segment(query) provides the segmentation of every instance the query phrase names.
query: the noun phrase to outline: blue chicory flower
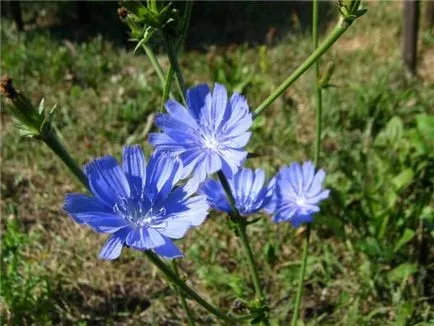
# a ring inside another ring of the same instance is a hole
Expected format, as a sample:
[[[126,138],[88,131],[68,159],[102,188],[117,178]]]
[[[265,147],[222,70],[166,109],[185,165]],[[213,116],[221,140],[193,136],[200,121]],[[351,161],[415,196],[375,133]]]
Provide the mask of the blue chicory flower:
[[[237,209],[242,216],[247,216],[258,212],[268,205],[274,193],[274,178],[265,186],[265,172],[261,169],[254,170],[246,168],[242,168],[235,174],[231,177],[227,179],[235,200],[235,205]],[[199,191],[207,196],[208,201],[211,207],[217,210],[229,213],[231,213],[231,207],[221,183],[211,179],[209,179],[202,184]]]
[[[100,259],[116,259],[120,254],[124,245],[138,250],[152,250],[159,255],[166,258],[182,257],[182,253],[175,245],[171,239],[181,239],[189,228],[200,225],[207,216],[209,207],[205,196],[190,196],[183,187],[175,187],[182,174],[182,164],[167,154],[161,152],[153,155],[146,165],[144,154],[140,146],[124,146],[122,167],[119,166],[115,158],[111,156],[106,156],[94,160],[85,166],[85,170],[93,196],[74,193],[65,195],[64,209],[77,223],[89,225],[95,232],[112,234],[100,252]]]
[[[275,194],[267,209],[268,212],[273,214],[273,222],[289,221],[294,227],[298,227],[301,223],[313,222],[312,215],[320,210],[318,206],[320,202],[328,197],[330,191],[322,188],[322,184],[325,177],[325,173],[322,169],[315,173],[315,166],[309,161],[302,164],[297,163],[293,163],[289,166],[283,166],[280,170],[276,177],[276,185]]]
[[[156,117],[156,123],[163,133],[150,133],[149,142],[158,149],[170,152],[181,159],[185,168],[183,179],[191,175],[191,181],[195,187],[206,179],[206,177],[222,169],[227,176],[234,174],[246,159],[247,153],[244,148],[250,139],[252,133],[248,131],[252,124],[252,117],[246,99],[238,93],[234,93],[229,101],[225,86],[216,83],[212,94],[207,84],[202,84],[187,91],[187,109],[173,99],[166,102],[167,114],[161,114]]]

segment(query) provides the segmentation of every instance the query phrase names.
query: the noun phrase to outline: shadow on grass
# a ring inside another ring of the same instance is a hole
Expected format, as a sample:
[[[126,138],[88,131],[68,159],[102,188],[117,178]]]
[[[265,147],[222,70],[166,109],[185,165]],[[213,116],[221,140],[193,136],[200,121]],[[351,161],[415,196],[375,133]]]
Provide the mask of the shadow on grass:
[[[269,1],[265,2],[251,1],[232,2],[226,1],[199,1],[194,4],[190,28],[186,43],[187,49],[199,49],[211,44],[224,45],[244,43],[253,44],[271,43],[274,38],[305,30],[309,31],[311,26],[311,3],[304,1]],[[100,1],[84,2],[21,2],[21,10],[27,34],[37,34],[47,30],[53,38],[66,39],[78,42],[84,42],[98,35],[102,35],[106,39],[118,46],[129,46],[128,37],[128,29],[117,17],[118,2],[104,2]],[[332,3],[321,1],[319,5],[321,25],[321,31],[325,28],[328,22],[335,17]],[[7,7],[2,9],[2,16],[11,17],[11,10]],[[174,4],[182,11],[185,3],[179,1]]]

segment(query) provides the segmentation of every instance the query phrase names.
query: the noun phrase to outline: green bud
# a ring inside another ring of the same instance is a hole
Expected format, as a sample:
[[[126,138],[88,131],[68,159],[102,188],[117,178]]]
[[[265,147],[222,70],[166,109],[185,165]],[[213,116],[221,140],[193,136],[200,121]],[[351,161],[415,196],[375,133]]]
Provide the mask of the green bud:
[[[5,96],[10,107],[10,112],[18,121],[18,129],[21,135],[27,137],[38,137],[43,138],[47,136],[51,131],[52,119],[53,121],[55,105],[51,110],[46,110],[44,106],[44,98],[41,101],[37,111],[27,98],[20,92],[15,89],[12,84],[12,79],[7,76],[1,77],[0,93]]]
[[[14,88],[12,84],[12,79],[6,75],[1,78],[0,91],[1,95],[5,96],[9,105],[10,109],[10,113],[18,120],[20,125],[25,129],[27,134],[32,133],[38,133],[39,129],[42,124],[43,119],[33,107],[26,97]]]
[[[351,24],[354,20],[363,15],[367,12],[367,9],[362,7],[361,4],[361,0],[338,0],[337,3],[337,7],[345,22]]]

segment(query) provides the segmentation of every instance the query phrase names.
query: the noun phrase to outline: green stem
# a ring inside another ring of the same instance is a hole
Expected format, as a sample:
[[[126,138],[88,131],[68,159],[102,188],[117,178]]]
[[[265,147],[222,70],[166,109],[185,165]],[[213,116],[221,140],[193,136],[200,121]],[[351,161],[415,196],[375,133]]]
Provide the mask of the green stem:
[[[166,79],[164,85],[163,94],[162,107],[162,111],[164,110],[164,106],[169,96],[173,78],[174,72],[174,71],[172,64],[169,68]]]
[[[250,319],[255,316],[249,315],[237,317],[225,314],[205,300],[192,289],[188,286],[153,252],[148,250],[144,252],[150,261],[165,275],[168,280],[172,282],[178,287],[186,294],[192,298],[204,308],[219,318],[226,321],[231,322]]]
[[[265,302],[265,298],[264,294],[262,290],[260,279],[257,267],[246,231],[247,225],[244,219],[240,215],[235,203],[235,199],[232,193],[230,186],[226,177],[222,171],[220,170],[218,174],[219,179],[223,187],[230,204],[232,211],[231,217],[236,226],[239,238],[246,254],[249,267],[254,285],[256,296],[261,305]],[[263,314],[262,319],[265,325],[269,324],[267,317]]]
[[[185,103],[185,96],[186,90],[184,80],[178,63],[177,56],[177,52],[173,44],[172,40],[164,35],[164,39],[166,44],[167,49],[170,63],[174,70],[177,77],[177,81],[181,92],[183,102]]]
[[[88,180],[82,169],[78,165],[66,149],[53,130],[51,130],[46,135],[41,138],[46,144],[64,163],[78,180],[90,191]]]
[[[192,10],[193,6],[193,0],[188,0],[190,1],[187,1],[185,10],[184,21],[183,29],[181,35],[181,36],[178,42],[177,49],[179,49],[182,45],[186,38],[188,30],[191,17]]]
[[[167,49],[170,63],[170,67],[165,84],[163,96],[163,104],[167,98],[167,94],[171,87],[173,75],[175,71],[177,78],[177,83],[180,93],[182,99],[185,104],[186,102],[185,98],[186,90],[184,80],[178,63],[177,56],[178,52],[182,45],[185,40],[187,33],[191,16],[192,9],[193,5],[193,0],[187,1],[186,6],[184,18],[184,22],[182,30],[181,35],[176,45],[173,44],[169,37],[163,34],[163,38],[165,42]]]
[[[196,325],[195,324],[195,320],[193,315],[191,311],[188,306],[188,304],[183,291],[178,287],[176,287],[178,295],[179,295],[181,302],[181,304],[183,308],[186,313],[189,325],[192,326]],[[172,266],[174,271],[177,276],[178,278],[179,276],[179,275],[177,263],[175,259],[173,259],[172,262]]]
[[[153,67],[157,74],[160,80],[160,81],[163,88],[165,84],[165,78],[164,73],[154,53],[150,47],[145,44],[142,44],[142,46]]]
[[[308,69],[340,38],[344,33],[351,25],[351,21],[346,20],[341,17],[338,23],[326,39],[322,43],[318,48],[314,50],[310,56],[277,88],[274,92],[261,103],[254,112],[255,117],[262,113],[267,107],[271,104]]]
[[[310,226],[308,223],[306,234],[306,236],[303,247],[303,257],[301,269],[299,276],[299,281],[298,285],[296,298],[292,321],[291,324],[292,326],[296,326],[297,324],[299,313],[299,309],[301,301],[303,295],[304,285],[304,278],[306,270],[307,260],[309,249],[310,230]]]
[[[315,64],[314,83],[315,93],[316,115],[316,129],[314,161],[314,165],[318,167],[321,139],[321,129],[322,107],[322,93],[321,86],[319,83],[320,66],[319,57]],[[298,286],[292,321],[292,326],[296,325],[298,320],[300,305],[303,297],[304,287],[304,280],[307,264],[307,260],[309,253],[309,246],[311,229],[311,225],[308,223],[303,248],[302,265],[300,273]],[[313,0],[312,36],[313,37],[314,53],[318,47],[318,0]]]
[[[244,250],[247,256],[247,259],[250,271],[251,272],[255,290],[257,298],[261,301],[265,300],[264,299],[264,294],[261,287],[260,280],[256,265],[250,244],[247,236],[246,229],[246,225],[242,223],[237,223],[237,229],[239,236],[241,242],[244,248]]]

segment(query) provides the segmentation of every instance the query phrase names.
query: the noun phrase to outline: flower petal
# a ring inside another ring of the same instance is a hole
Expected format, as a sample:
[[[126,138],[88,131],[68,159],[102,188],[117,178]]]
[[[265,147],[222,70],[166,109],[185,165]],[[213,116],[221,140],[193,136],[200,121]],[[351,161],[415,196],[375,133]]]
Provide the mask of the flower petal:
[[[85,224],[89,225],[92,229],[99,233],[115,233],[120,229],[128,225],[128,222],[123,218],[117,215],[112,213],[98,212],[86,212],[82,213],[76,213],[76,218],[82,220]]]
[[[125,146],[123,150],[123,169],[132,189],[138,194],[140,194],[145,184],[146,178],[146,163],[144,154],[142,148],[138,145],[133,145],[131,146]]]
[[[227,102],[228,98],[227,97],[227,92],[225,87],[221,84],[215,83],[212,96],[212,100],[210,108],[209,116],[210,120],[214,126],[214,130],[217,130],[221,123],[226,110]]]
[[[187,100],[188,105],[188,109],[195,118],[197,120],[199,120],[201,111],[205,105],[205,100],[206,96],[210,93],[210,90],[207,84],[201,84],[193,88],[187,90],[186,98]]]
[[[174,100],[170,99],[165,103],[166,110],[172,117],[173,119],[177,120],[186,125],[194,129],[198,128],[198,125],[195,119],[188,110],[185,109],[181,104]]]
[[[173,241],[165,237],[163,237],[164,241],[165,241],[163,245],[155,248],[153,249],[156,254],[164,258],[170,259],[174,258],[183,257],[183,255],[181,251],[177,248]]]
[[[73,193],[65,194],[64,209],[70,216],[74,218],[75,222],[81,224],[86,223],[84,220],[76,215],[80,213],[91,212],[99,212],[112,213],[112,210],[103,205],[96,197],[91,197],[83,194]]]
[[[217,210],[229,213],[232,211],[228,200],[221,183],[211,179],[206,181],[201,185],[200,189],[200,193],[206,195],[209,203],[212,208]]]
[[[162,226],[160,227],[157,225],[154,227],[158,229],[158,232],[164,236],[168,237],[172,239],[179,239],[183,237],[187,231],[191,226],[191,225],[190,221],[180,218],[171,218],[164,220],[161,224]]]
[[[165,152],[156,151],[152,156],[147,167],[146,193],[149,200],[152,201],[156,201],[163,200],[169,193],[180,179],[183,173],[181,161]]]
[[[94,195],[104,204],[109,207],[113,207],[117,199],[131,196],[130,195],[130,188],[126,177],[122,170],[119,166],[115,158],[111,156],[104,156],[104,157],[96,159],[85,166],[85,172],[88,178],[90,187]]]
[[[139,227],[132,229],[126,238],[126,244],[131,247],[135,249],[140,250],[152,249],[161,246],[165,243],[164,239],[161,234],[157,231],[151,228]]]
[[[123,246],[124,246],[126,237],[129,231],[128,228],[125,228],[120,230],[111,236],[106,242],[102,248],[99,254],[99,258],[105,260],[113,260],[119,257],[121,253]]]

